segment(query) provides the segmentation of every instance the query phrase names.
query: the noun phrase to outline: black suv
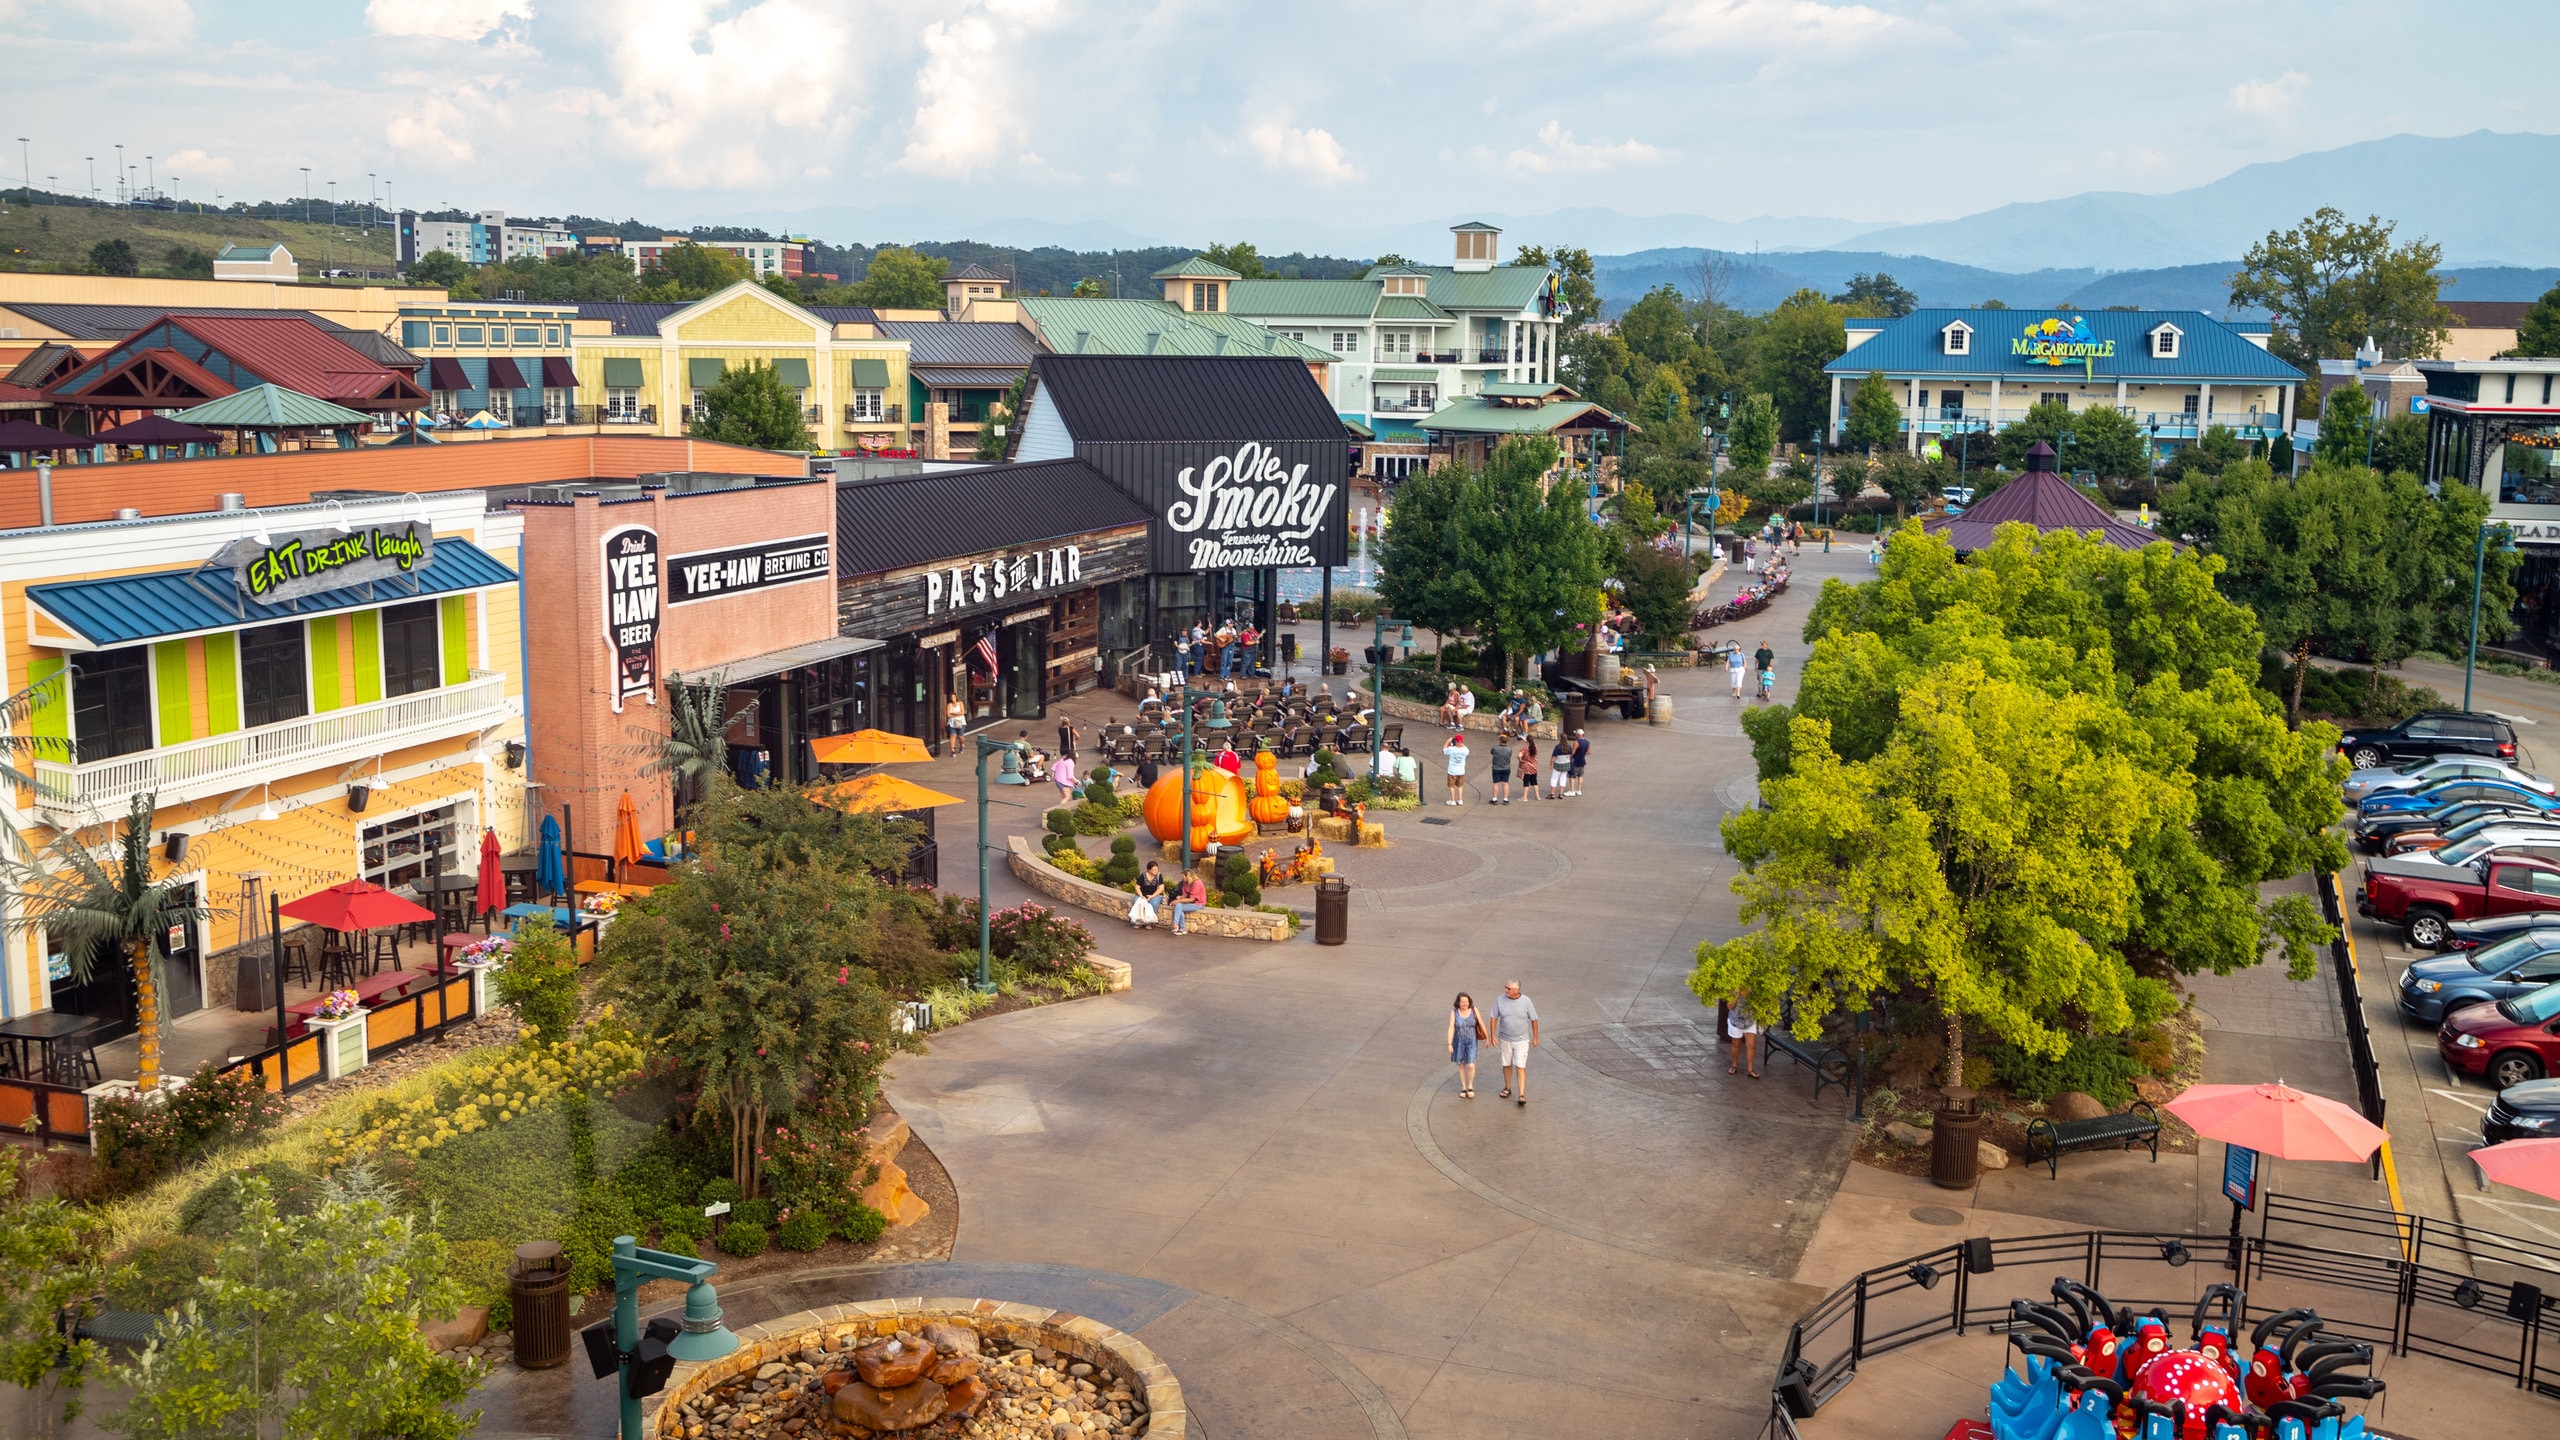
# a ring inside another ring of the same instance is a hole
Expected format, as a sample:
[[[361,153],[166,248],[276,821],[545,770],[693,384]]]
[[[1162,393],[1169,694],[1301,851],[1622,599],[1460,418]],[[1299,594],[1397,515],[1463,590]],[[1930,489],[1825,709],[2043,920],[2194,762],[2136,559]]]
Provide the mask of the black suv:
[[[2371,769],[2450,754],[2477,754],[2512,761],[2518,754],[2513,726],[2500,717],[2476,712],[2429,711],[2387,728],[2350,730],[2341,736],[2340,749],[2356,768]]]

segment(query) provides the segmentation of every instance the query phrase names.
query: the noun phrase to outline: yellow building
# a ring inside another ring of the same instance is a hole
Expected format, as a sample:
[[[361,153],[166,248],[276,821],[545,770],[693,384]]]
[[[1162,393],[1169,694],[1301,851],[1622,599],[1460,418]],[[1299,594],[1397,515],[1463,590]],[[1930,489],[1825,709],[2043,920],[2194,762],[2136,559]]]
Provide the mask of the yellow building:
[[[213,959],[240,940],[251,913],[262,930],[268,895],[288,900],[359,877],[395,888],[435,869],[474,870],[484,825],[512,852],[530,844],[522,766],[523,709],[517,570],[521,519],[487,512],[480,492],[468,491],[0,531],[0,657],[10,689],[51,682],[27,728],[53,745],[18,759],[46,788],[9,794],[6,819],[34,846],[67,829],[104,844],[138,792],[154,795],[155,869],[223,912],[207,922],[173,928],[164,946],[166,1013],[228,1007],[235,997],[233,966]],[[130,1025],[133,987],[121,966],[99,965],[88,985],[73,985],[68,955],[41,937],[10,934],[0,975],[0,1010],[13,1017],[50,1008]]]
[[[579,401],[598,409],[606,427],[635,426],[653,434],[682,434],[707,391],[727,370],[761,362],[779,371],[784,384],[800,392],[804,418],[821,448],[834,450],[914,449],[923,419],[908,402],[910,343],[863,319],[835,320],[794,303],[753,282],[740,282],[699,301],[670,310],[656,306],[586,306],[571,338]]]

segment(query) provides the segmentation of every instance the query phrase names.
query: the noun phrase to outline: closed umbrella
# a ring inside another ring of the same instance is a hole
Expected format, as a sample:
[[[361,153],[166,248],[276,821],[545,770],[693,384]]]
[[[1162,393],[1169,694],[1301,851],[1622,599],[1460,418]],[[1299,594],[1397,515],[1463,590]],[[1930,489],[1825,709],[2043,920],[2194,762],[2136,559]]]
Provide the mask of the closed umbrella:
[[[566,894],[568,887],[563,853],[561,829],[557,817],[546,814],[541,823],[536,873],[538,889],[542,894],[552,896]]]
[[[636,864],[642,855],[635,801],[627,790],[620,796],[613,833],[612,856],[617,866]]]
[[[2511,1141],[2471,1152],[2471,1157],[2489,1180],[2551,1198],[2560,1199],[2560,1137]]]
[[[475,898],[475,913],[485,916],[504,908],[505,887],[503,878],[501,848],[493,828],[484,828]]]

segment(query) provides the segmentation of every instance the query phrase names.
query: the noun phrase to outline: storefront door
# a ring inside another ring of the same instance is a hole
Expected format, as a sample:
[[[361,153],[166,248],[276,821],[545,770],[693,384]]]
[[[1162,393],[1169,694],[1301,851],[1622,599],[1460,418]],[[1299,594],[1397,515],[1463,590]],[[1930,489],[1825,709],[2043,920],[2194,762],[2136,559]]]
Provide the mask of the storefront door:
[[[92,1036],[94,1043],[104,1043],[134,1032],[138,998],[130,966],[123,954],[112,945],[93,948],[90,978],[86,984],[74,983],[69,951],[60,941],[49,941],[48,958],[51,1008],[60,1013],[84,1016],[105,1022],[105,1027]]]
[[[169,924],[158,941],[163,957],[163,1019],[172,1019],[202,1009],[204,1002],[201,947],[198,941],[200,926],[192,921]],[[174,889],[170,904],[189,907],[197,903],[197,887],[192,882]]]
[[[1038,619],[1007,626],[1001,633],[1001,652],[1006,656],[1006,716],[1015,719],[1039,719],[1045,715],[1046,619]]]

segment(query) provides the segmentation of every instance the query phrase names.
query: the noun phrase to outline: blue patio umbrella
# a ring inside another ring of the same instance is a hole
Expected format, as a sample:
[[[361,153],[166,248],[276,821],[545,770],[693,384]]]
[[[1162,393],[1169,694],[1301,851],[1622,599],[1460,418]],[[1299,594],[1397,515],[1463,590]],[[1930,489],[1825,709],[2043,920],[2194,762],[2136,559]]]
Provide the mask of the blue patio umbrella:
[[[536,874],[538,890],[545,895],[566,894],[569,888],[563,854],[561,830],[556,816],[546,814],[542,821]]]

